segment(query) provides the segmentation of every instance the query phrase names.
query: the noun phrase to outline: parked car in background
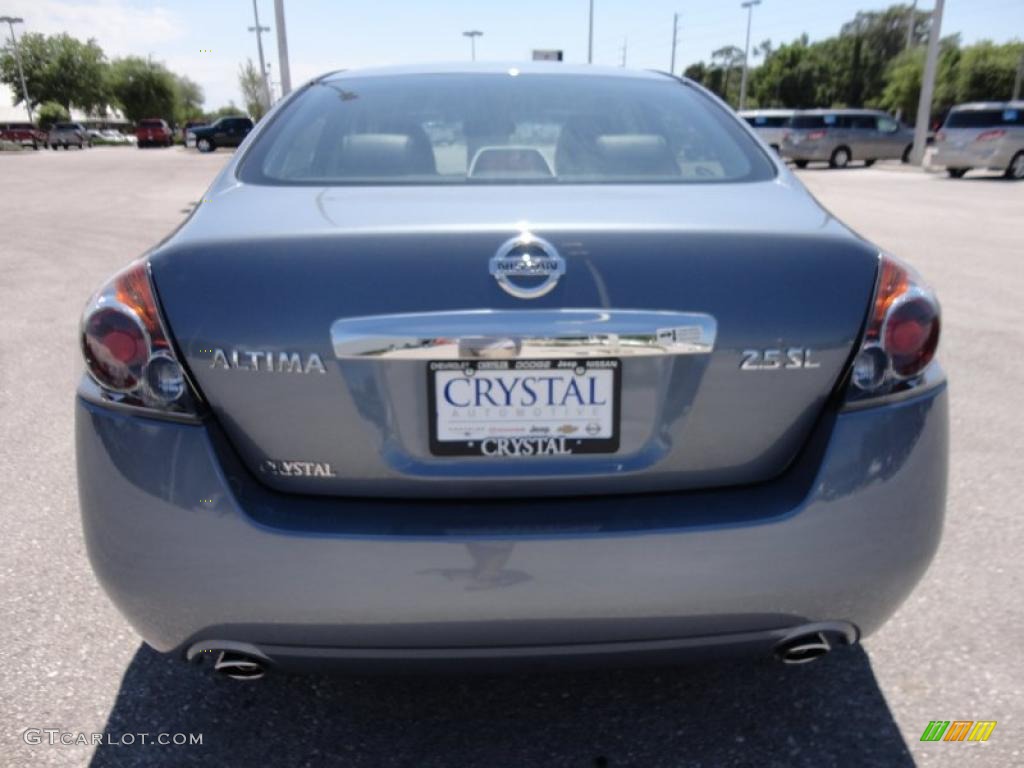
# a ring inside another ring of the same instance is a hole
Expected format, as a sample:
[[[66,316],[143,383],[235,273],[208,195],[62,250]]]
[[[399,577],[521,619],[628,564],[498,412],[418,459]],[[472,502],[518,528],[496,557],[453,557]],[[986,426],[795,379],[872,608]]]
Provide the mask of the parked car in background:
[[[762,110],[743,110],[738,114],[756,131],[761,138],[775,150],[779,152],[789,122],[796,111],[791,109],[764,109]]]
[[[55,150],[62,146],[66,151],[72,145],[81,149],[87,146],[91,146],[88,131],[83,124],[74,122],[61,122],[53,125],[50,130],[47,138],[47,142],[51,149]]]
[[[194,127],[191,131],[195,136],[197,149],[202,152],[212,152],[218,147],[238,147],[253,128],[254,124],[250,118],[242,116],[222,117],[210,125]]]
[[[950,178],[960,178],[973,168],[1002,171],[1007,178],[1024,181],[1024,101],[965,103],[952,108],[935,140],[935,152],[931,161],[933,165],[945,166]]]
[[[900,159],[904,162],[908,161],[913,142],[913,131],[883,111],[850,109],[830,110],[815,110],[797,111],[791,119],[782,142],[781,151],[784,158],[793,160],[798,167],[802,168],[815,161],[826,162],[833,168],[844,168],[854,161],[863,161],[866,167],[881,159]]]
[[[36,150],[41,146],[47,146],[47,133],[31,123],[24,122],[22,123],[9,123],[0,125],[0,140],[8,141],[31,147]]]
[[[948,421],[945,377],[935,356],[940,330],[940,305],[917,272],[833,218],[731,110],[696,84],[657,72],[530,62],[518,66],[473,64],[330,73],[299,90],[230,158],[193,213],[172,235],[102,285],[86,306],[79,331],[85,367],[76,398],[78,482],[85,543],[99,582],[149,644],[184,659],[210,659],[223,674],[253,680],[269,665],[305,667],[333,662],[363,671],[383,665],[649,659],[661,662],[728,648],[804,663],[877,630],[913,590],[939,545],[946,495]],[[453,138],[426,128],[439,114],[458,129]]]
[[[130,137],[115,129],[103,129],[99,131],[99,139],[107,143],[116,144],[129,144],[134,143],[134,136]]]
[[[136,136],[139,149],[148,146],[161,146],[168,147],[173,145],[173,134],[171,128],[165,120],[157,118],[140,120],[136,130]]]

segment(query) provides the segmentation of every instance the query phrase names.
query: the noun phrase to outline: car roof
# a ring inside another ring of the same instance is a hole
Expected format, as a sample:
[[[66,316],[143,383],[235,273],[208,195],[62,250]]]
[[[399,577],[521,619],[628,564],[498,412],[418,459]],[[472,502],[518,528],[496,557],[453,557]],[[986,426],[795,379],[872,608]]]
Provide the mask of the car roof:
[[[759,109],[743,110],[738,113],[741,116],[791,116],[798,110],[790,109],[780,109]]]
[[[1024,109],[1024,100],[1017,100],[1013,101],[970,102],[954,106],[950,111],[959,111],[980,110],[1013,108],[1016,109]]]
[[[337,71],[323,75],[318,81],[331,82],[360,77],[388,77],[433,74],[513,74],[567,75],[585,77],[612,77],[649,80],[672,78],[668,74],[651,70],[638,70],[607,66],[566,64],[562,62],[528,62],[459,62],[378,67]]]
[[[869,114],[876,115],[889,115],[885,111],[877,109],[863,108],[838,108],[834,109],[824,108],[814,108],[816,109],[796,110],[795,115],[824,115],[828,114],[843,115]]]

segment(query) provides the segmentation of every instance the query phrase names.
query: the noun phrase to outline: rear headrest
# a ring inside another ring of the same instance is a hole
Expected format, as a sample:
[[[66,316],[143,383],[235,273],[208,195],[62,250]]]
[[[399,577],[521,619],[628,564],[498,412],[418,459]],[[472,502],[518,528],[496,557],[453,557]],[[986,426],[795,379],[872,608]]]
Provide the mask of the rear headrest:
[[[623,174],[678,175],[680,171],[678,164],[672,154],[664,137],[656,134],[616,134],[598,136],[596,140],[598,151],[611,173]]]
[[[555,159],[558,175],[676,176],[680,174],[680,168],[665,138],[659,134],[649,133],[627,133],[596,131],[594,125],[575,124],[564,127],[557,146]]]
[[[366,177],[424,175],[436,175],[436,167],[432,147],[425,135],[418,140],[415,135],[407,133],[359,133],[344,136],[337,160],[337,175],[345,177]]]

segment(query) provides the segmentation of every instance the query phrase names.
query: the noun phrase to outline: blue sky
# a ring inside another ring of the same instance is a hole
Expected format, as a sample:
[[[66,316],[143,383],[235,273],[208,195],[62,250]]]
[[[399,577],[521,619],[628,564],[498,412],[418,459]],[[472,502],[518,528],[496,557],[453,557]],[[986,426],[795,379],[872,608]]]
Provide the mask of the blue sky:
[[[433,2],[406,0],[285,0],[293,83],[297,83],[328,70],[385,64],[469,59],[469,41],[460,34],[468,28],[485,32],[476,44],[479,59],[512,61],[528,58],[532,48],[562,48],[568,61],[586,61],[588,0],[437,0]],[[250,0],[0,0],[0,13],[25,17],[19,31],[68,32],[79,37],[95,37],[110,55],[149,55],[202,84],[209,109],[240,98],[237,86],[237,66],[248,57],[256,58],[255,36],[246,29],[253,24]],[[618,65],[625,38],[628,66],[667,69],[670,60],[672,14],[678,10],[681,15],[677,68],[708,57],[714,49],[727,45],[743,46],[747,12],[734,0],[595,0],[594,61],[599,64]],[[805,32],[814,40],[832,35],[859,10],[882,9],[891,3],[868,0],[766,0],[754,10],[752,41],[786,42]],[[961,33],[966,43],[985,38],[1001,41],[1024,38],[1024,0],[947,0],[943,34]],[[274,32],[263,40],[273,80],[278,67]],[[261,24],[274,27],[273,0],[258,0]],[[919,6],[930,10],[933,0],[920,0]]]

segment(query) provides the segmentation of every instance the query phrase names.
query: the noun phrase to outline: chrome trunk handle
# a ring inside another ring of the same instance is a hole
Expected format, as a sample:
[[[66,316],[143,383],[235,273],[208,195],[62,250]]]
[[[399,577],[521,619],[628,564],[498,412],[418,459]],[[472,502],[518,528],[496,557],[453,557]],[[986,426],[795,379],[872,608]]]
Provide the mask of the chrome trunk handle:
[[[717,331],[716,319],[709,314],[659,311],[592,309],[526,310],[482,310],[365,316],[339,319],[331,325],[331,339],[336,357],[343,360],[364,359],[411,360],[518,359],[621,357],[706,354],[712,353]]]

